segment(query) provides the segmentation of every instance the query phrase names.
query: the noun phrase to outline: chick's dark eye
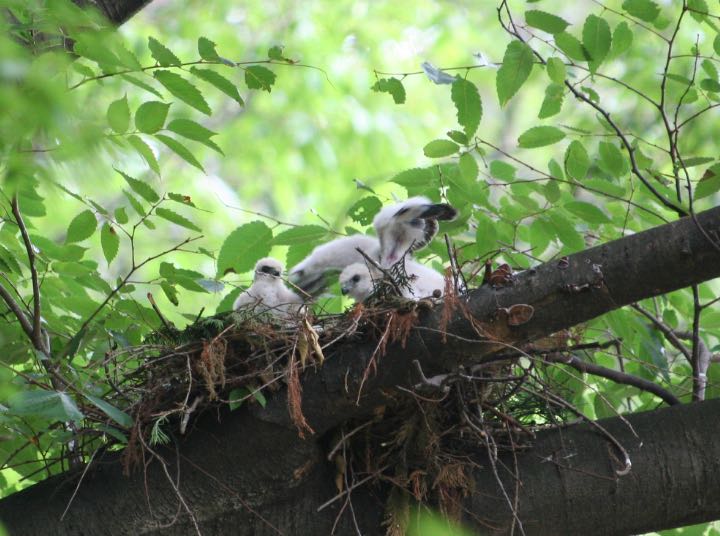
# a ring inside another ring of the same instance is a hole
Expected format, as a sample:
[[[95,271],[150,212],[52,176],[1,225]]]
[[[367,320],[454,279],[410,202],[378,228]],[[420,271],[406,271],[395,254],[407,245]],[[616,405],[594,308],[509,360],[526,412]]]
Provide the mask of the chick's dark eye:
[[[265,265],[260,268],[261,272],[273,275],[279,275],[279,273],[274,267]]]
[[[356,275],[352,277],[351,281],[355,283],[359,282],[360,278],[360,276],[358,275]]]

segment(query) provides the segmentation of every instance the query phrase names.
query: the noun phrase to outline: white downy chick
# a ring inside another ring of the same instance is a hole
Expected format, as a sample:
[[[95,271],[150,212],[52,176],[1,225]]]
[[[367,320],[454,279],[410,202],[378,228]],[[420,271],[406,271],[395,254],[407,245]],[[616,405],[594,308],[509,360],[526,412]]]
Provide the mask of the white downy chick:
[[[281,277],[283,266],[278,260],[267,256],[256,263],[254,273],[254,279],[252,285],[238,296],[233,305],[233,310],[246,309],[259,313],[268,312],[276,317],[290,318],[298,315],[303,303],[302,299],[295,293],[286,287]]]
[[[372,259],[379,260],[380,245],[378,240],[370,236],[357,234],[336,239],[316,247],[305,259],[292,268],[289,277],[292,282],[310,295],[317,295],[328,285],[327,276],[333,271],[337,272],[354,263],[364,262],[364,257],[356,250],[359,248]]]
[[[445,281],[443,275],[429,267],[410,259],[406,258],[404,263],[410,286],[402,289],[403,298],[418,299],[431,296],[438,290],[441,296],[444,292]],[[350,296],[357,302],[362,302],[372,294],[376,283],[382,280],[383,274],[378,270],[363,263],[355,263],[345,268],[339,277],[342,293]]]
[[[453,220],[457,214],[457,210],[447,203],[432,203],[427,197],[417,196],[400,203],[384,207],[378,213],[373,220],[373,224],[380,242],[380,264],[384,267],[389,267],[397,262],[405,255],[425,247],[437,233],[439,227],[438,220]]]

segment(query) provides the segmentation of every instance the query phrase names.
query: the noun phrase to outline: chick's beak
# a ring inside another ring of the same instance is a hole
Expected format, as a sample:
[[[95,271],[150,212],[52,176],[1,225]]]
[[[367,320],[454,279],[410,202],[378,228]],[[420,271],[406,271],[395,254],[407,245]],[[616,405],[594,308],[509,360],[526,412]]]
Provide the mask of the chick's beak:
[[[350,290],[349,286],[345,285],[341,285],[341,292],[343,295],[347,295],[350,291]]]

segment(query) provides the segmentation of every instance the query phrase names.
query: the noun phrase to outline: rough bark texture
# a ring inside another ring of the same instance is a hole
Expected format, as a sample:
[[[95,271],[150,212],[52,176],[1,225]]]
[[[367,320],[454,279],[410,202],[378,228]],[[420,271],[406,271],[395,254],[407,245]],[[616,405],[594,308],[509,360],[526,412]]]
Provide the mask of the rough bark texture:
[[[491,341],[480,337],[465,316],[457,313],[447,327],[447,343],[438,331],[441,310],[424,314],[405,348],[391,344],[356,404],[358,383],[377,344],[366,337],[337,346],[321,369],[303,376],[303,412],[317,434],[302,442],[290,421],[283,391],[271,398],[267,407],[244,409],[233,414],[206,415],[177,447],[179,466],[175,449],[161,451],[173,480],[179,467],[180,492],[205,534],[275,534],[272,524],[285,534],[329,534],[341,502],[316,514],[315,509],[334,494],[333,469],[324,459],[324,433],[352,417],[367,415],[399,386],[411,386],[418,381],[409,364],[417,358],[427,375],[448,371],[458,362],[482,361],[500,348],[548,335],[640,299],[676,290],[720,275],[720,253],[709,244],[694,222],[688,218],[603,245],[522,273],[514,286],[497,289],[483,288],[471,292],[466,303],[482,333],[493,336]],[[720,446],[713,427],[720,413],[720,400],[628,417],[643,444],[642,448],[621,419],[602,422],[629,450],[634,465],[629,475],[619,478],[614,475],[613,456],[618,456],[605,438],[586,425],[541,432],[532,448],[519,456],[520,488],[520,517],[528,534],[627,534],[720,518]],[[57,523],[75,488],[76,477],[61,475],[0,501],[0,517],[13,534],[44,534],[55,525],[57,534],[188,534],[193,526],[158,462],[153,462],[147,469],[125,478],[109,454],[84,479],[63,523]],[[511,516],[492,473],[486,469],[476,474],[478,492],[469,501],[470,510],[505,533]],[[365,534],[382,534],[383,488],[360,488],[353,493],[354,510]],[[522,303],[534,306],[534,317],[523,326],[509,326],[499,309]],[[720,207],[697,216],[706,233],[720,237]],[[349,516],[343,516],[336,534],[354,533]],[[501,473],[511,496],[514,489],[510,476]],[[513,468],[513,459],[503,459],[504,466]]]

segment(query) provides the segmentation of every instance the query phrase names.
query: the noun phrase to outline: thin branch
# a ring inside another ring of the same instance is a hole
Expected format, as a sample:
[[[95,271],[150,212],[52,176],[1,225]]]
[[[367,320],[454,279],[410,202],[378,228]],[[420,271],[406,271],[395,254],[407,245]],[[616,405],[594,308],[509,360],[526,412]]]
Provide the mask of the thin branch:
[[[690,351],[687,347],[678,337],[674,331],[661,320],[637,304],[632,304],[631,307],[650,320],[665,336],[669,343],[683,354],[690,364],[692,362],[692,356]]]

